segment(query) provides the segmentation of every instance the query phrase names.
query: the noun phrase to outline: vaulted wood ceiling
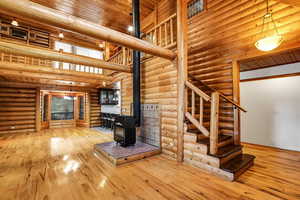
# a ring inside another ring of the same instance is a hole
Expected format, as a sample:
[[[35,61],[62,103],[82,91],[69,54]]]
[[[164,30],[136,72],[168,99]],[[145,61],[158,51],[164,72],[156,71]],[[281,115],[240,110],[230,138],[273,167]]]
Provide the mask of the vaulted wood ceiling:
[[[127,28],[131,23],[131,18],[130,14],[132,9],[131,2],[133,0],[30,0],[32,1],[51,8],[56,9],[65,13],[73,15],[101,25],[109,27],[113,29],[121,31],[126,32]],[[155,4],[158,0],[141,0],[141,17],[142,19],[150,14],[154,10]]]
[[[298,0],[276,0],[279,2],[291,5],[291,6],[295,6],[300,7],[300,1]]]
[[[111,28],[115,30],[123,32],[128,33],[127,29],[132,23],[132,18],[130,14],[132,10],[131,0],[30,0],[33,2],[58,10],[67,14],[73,15],[104,26]],[[77,33],[70,32],[66,30],[63,30],[65,37],[66,42],[76,41],[79,46],[83,46],[93,48],[97,48],[100,41]],[[33,19],[27,19],[20,16],[15,15],[12,13],[8,13],[0,9],[0,16],[7,18],[8,17],[15,17],[19,20],[27,24],[31,24],[32,26],[42,28],[49,31],[53,33],[53,37],[57,37],[58,33],[62,30],[55,27],[52,27],[46,24],[42,24],[37,21]],[[156,4],[160,0],[140,0],[141,4],[141,19],[143,19],[151,13],[154,9]]]

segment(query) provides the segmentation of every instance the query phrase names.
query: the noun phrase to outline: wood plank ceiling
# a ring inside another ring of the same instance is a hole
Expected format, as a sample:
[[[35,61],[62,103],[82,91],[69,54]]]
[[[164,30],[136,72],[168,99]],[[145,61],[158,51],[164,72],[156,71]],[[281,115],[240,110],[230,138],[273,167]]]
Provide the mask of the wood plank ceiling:
[[[132,9],[131,6],[131,0],[69,0],[30,0],[36,3],[61,11],[67,14],[73,15],[87,20],[119,31],[126,32],[128,27],[131,23],[131,18],[130,14]],[[149,15],[154,9],[155,5],[158,0],[141,0],[141,19]]]
[[[294,49],[296,50],[292,50],[284,52],[278,54],[274,54],[266,56],[258,57],[245,60],[241,62],[240,63],[240,71],[247,71],[264,68],[281,65],[294,63],[296,62],[300,62],[300,49]]]
[[[276,0],[279,2],[291,5],[291,6],[295,6],[300,7],[300,1],[298,0]]]
[[[133,0],[65,0],[31,0],[31,1],[60,11],[64,13],[79,17],[92,22],[108,27],[121,32],[127,33],[128,26],[132,24],[132,18],[130,14],[132,9],[131,2]],[[59,32],[63,31],[66,41],[75,41],[80,46],[84,46],[92,48],[97,48],[100,41],[93,38],[88,37],[81,34],[71,32],[67,30],[62,30],[58,28],[50,26],[46,24],[42,24],[37,21],[33,19],[29,19],[16,15],[12,13],[8,13],[0,9],[0,16],[7,18],[7,17],[11,18],[15,17],[26,24],[31,24],[32,26],[41,28],[47,30],[52,33],[52,37],[57,38]],[[159,0],[141,0],[141,21],[154,10],[156,4]]]

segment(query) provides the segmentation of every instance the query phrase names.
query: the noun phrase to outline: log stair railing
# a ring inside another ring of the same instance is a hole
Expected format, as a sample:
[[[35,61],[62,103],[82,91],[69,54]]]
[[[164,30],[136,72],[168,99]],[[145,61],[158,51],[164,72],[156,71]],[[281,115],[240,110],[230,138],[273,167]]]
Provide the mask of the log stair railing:
[[[54,61],[38,58],[36,58],[25,56],[16,55],[2,52],[0,52],[0,62],[18,63],[22,64],[26,64],[30,65],[48,67],[55,68]],[[101,74],[102,72],[99,68],[88,66],[72,64],[63,65],[65,64],[62,62],[58,62],[58,69],[64,71],[68,71],[81,72],[95,74]]]
[[[211,101],[211,97],[206,94],[199,89],[191,83],[188,81],[187,80],[185,84],[186,88],[188,94],[189,91],[187,90],[191,90],[191,95],[192,93],[191,100],[191,113],[187,110],[185,114],[185,116],[193,125],[197,127],[201,133],[208,137],[210,136],[210,132],[203,126],[203,101]],[[198,95],[200,100],[199,119],[196,118],[195,115],[196,108],[195,103],[196,95]]]
[[[228,145],[233,142],[232,137],[227,137],[219,134],[219,120],[220,102],[220,98],[222,98],[227,102],[233,105],[237,109],[241,110],[241,111],[245,112],[247,111],[237,103],[230,99],[220,92],[211,88],[209,89],[212,91],[211,96],[208,95],[197,87],[192,82],[187,80],[185,84],[186,88],[186,111],[185,116],[187,120],[201,132],[202,136],[207,137],[209,140],[205,140],[209,146],[209,153],[212,155],[217,155],[219,149]],[[210,120],[207,125],[207,122],[203,122],[204,115],[203,114],[204,104],[205,102],[210,104]],[[198,95],[199,99],[199,106],[196,106],[196,101]],[[196,109],[199,109],[199,115],[196,114]],[[196,79],[193,77],[188,77],[192,79]],[[208,130],[207,126],[209,124],[209,130]],[[190,105],[190,107],[187,106]]]

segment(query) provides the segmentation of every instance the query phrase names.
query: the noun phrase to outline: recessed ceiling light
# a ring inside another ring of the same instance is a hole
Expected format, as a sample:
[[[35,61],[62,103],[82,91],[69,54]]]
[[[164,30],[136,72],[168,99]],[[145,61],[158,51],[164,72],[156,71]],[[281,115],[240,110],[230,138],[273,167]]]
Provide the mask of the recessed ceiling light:
[[[59,33],[58,37],[62,39],[64,38],[64,34],[63,33]]]
[[[129,32],[133,32],[134,29],[133,26],[128,26],[128,30]]]
[[[19,26],[18,22],[14,19],[15,20],[12,20],[11,24],[14,26]]]
[[[104,44],[103,43],[99,43],[99,47],[102,48],[104,47]]]

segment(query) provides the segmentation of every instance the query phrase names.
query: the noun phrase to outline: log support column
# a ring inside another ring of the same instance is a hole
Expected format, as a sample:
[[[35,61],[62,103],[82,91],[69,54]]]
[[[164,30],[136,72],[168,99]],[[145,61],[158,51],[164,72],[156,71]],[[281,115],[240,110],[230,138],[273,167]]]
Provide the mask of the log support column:
[[[184,130],[184,115],[186,111],[185,108],[186,101],[185,82],[187,79],[188,70],[187,72],[187,61],[188,57],[187,50],[187,4],[186,0],[177,0],[177,47],[178,55],[177,59],[178,73],[177,77],[178,91],[178,105],[177,109],[178,113],[177,121],[178,125],[177,126],[178,130],[177,137],[177,161],[182,163],[183,159],[184,141],[183,142]]]

